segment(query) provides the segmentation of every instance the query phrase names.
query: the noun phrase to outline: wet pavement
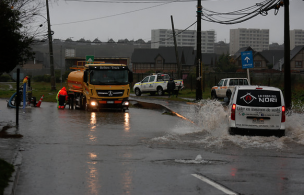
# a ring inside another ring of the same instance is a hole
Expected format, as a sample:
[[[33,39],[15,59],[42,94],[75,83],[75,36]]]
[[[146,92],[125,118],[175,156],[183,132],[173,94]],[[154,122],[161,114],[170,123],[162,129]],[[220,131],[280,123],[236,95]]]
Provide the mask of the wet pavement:
[[[25,150],[20,145],[20,138],[19,129],[24,129],[25,128],[22,123],[23,120],[29,120],[31,123],[36,121],[31,117],[32,109],[38,109],[36,108],[26,108],[25,110],[21,109],[19,111],[19,122],[20,124],[18,129],[15,125],[16,118],[15,114],[16,110],[15,109],[7,108],[7,103],[5,99],[0,99],[0,114],[2,122],[0,124],[0,130],[2,129],[0,136],[0,158],[4,159],[5,161],[9,162],[15,166],[16,171],[11,180],[10,186],[5,189],[5,195],[11,194],[14,189],[14,185],[16,185],[13,180],[16,180],[18,175],[19,167],[22,161],[22,154],[19,152]],[[149,100],[144,100],[140,106],[148,109],[153,109],[162,110],[162,112],[167,112],[168,110],[174,108],[175,112],[181,109],[187,109],[187,104],[173,103],[170,104],[169,101],[153,100],[152,98]],[[42,110],[46,106],[51,106],[52,104],[43,102],[42,106]],[[150,103],[154,104],[145,104],[144,102]],[[173,107],[170,109],[169,104]],[[51,118],[52,113],[49,113]],[[135,98],[132,99],[135,100]],[[57,110],[54,111],[57,112]]]
[[[114,112],[84,113],[83,111],[57,110],[53,103],[42,103],[42,107],[29,109],[24,113],[20,113],[22,129],[19,133],[25,136],[21,139],[0,139],[0,155],[10,153],[5,155],[8,162],[12,162],[21,144],[24,157],[17,194],[31,194],[32,190],[38,194],[227,194],[205,183],[206,178],[215,181],[227,190],[231,189],[232,193],[241,194],[301,194],[304,190],[303,168],[304,160],[303,146],[304,142],[303,115],[299,114],[289,118],[287,137],[282,138],[253,136],[231,136],[227,134],[224,108],[215,102],[204,102],[204,106],[190,103],[169,101],[146,97],[131,97],[131,101],[140,101],[126,113]],[[14,109],[7,109],[5,101],[0,100],[1,114],[4,124],[14,124]],[[170,115],[169,109],[178,115],[189,120],[178,120]],[[47,119],[38,119],[47,112]],[[136,122],[137,118],[142,121],[148,120],[144,124]],[[169,114],[158,116],[158,111]],[[52,162],[61,166],[51,166]],[[115,123],[111,120],[116,117]],[[51,185],[45,186],[45,182]]]

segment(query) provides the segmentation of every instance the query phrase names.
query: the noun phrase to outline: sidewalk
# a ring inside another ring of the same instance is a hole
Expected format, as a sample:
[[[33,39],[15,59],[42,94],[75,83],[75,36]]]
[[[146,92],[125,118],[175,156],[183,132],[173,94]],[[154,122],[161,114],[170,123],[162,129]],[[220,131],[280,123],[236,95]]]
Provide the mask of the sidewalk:
[[[19,146],[20,138],[4,138],[0,137],[0,158],[13,165],[15,170],[10,179],[9,184],[5,189],[4,191],[4,195],[13,195],[15,186],[17,183],[17,181],[20,169],[20,166],[22,162],[22,156],[20,152],[19,151]],[[5,131],[9,134],[14,134],[16,131],[16,127],[12,127]],[[0,122],[0,131],[2,131],[3,127],[8,125],[7,124],[2,122],[1,124]]]

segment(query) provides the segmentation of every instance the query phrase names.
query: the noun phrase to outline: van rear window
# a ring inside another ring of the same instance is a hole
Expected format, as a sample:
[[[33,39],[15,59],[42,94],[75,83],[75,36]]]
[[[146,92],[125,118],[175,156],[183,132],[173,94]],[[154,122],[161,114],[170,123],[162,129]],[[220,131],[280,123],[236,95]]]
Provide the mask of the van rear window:
[[[281,106],[281,98],[280,93],[279,91],[263,90],[239,90],[238,92],[236,104],[239,105],[244,106],[263,107],[277,107]]]

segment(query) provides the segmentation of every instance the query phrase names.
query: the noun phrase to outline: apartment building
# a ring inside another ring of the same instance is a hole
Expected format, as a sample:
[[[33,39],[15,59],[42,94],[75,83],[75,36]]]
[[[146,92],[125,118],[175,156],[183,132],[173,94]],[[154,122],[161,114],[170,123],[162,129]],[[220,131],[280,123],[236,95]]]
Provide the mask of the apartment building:
[[[234,54],[241,48],[245,47],[249,47],[249,46],[256,51],[260,52],[264,50],[268,50],[269,48],[269,29],[252,29],[240,28],[238,29],[230,29],[230,48],[229,50],[230,54]]]
[[[295,48],[297,46],[304,45],[304,30],[298,29],[294,29],[296,30],[291,30],[290,33],[290,48],[291,50]]]
[[[151,48],[167,47],[171,47],[174,46],[173,31],[169,29],[153,29],[155,30],[151,30]],[[178,29],[175,29],[176,38],[177,46],[180,47],[189,47],[187,46],[193,47],[196,51],[196,45],[197,47],[196,41],[197,35],[196,30],[186,30],[186,31]],[[202,31],[201,34],[201,47],[202,53],[214,53],[214,44],[216,40],[216,34],[214,30],[210,30],[206,31]]]

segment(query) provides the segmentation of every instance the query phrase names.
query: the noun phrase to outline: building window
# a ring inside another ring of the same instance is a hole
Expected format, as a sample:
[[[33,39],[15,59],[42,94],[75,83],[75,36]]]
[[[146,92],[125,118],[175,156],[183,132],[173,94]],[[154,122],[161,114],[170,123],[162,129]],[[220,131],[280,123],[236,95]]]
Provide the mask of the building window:
[[[162,64],[162,60],[157,60],[157,64]]]
[[[296,61],[295,64],[295,68],[302,68],[302,61]]]
[[[254,61],[254,67],[260,68],[261,66],[262,68],[262,62],[260,61]]]

